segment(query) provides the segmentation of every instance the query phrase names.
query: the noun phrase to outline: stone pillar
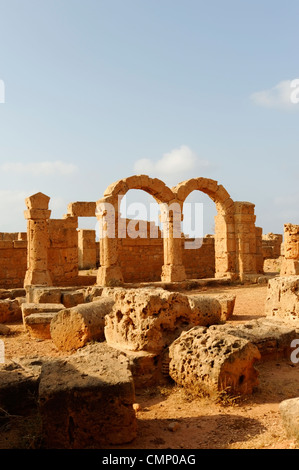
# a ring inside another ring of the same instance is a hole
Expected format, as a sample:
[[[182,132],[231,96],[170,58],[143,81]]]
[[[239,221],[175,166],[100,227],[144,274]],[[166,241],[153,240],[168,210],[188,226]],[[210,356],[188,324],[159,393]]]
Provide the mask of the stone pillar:
[[[248,274],[257,274],[257,257],[256,234],[256,230],[255,223],[256,217],[254,213],[254,204],[247,202],[235,202],[235,216],[234,214],[235,222],[235,226],[237,249],[237,268],[241,281]]]
[[[163,238],[164,260],[164,264],[162,267],[162,271],[161,280],[164,282],[176,282],[185,280],[186,276],[185,269],[182,263],[182,248],[181,229],[182,213],[180,203],[174,203],[169,206],[165,205],[161,205],[161,219],[163,226]]]
[[[25,217],[27,220],[27,238],[28,242],[27,255],[27,269],[24,282],[24,287],[34,285],[48,286],[52,285],[51,277],[48,268],[48,252],[49,242],[48,221],[50,217],[51,211],[48,209],[49,197],[41,193],[38,193],[24,200],[28,209],[24,213]]]
[[[280,274],[282,276],[295,275],[299,275],[299,225],[289,224],[284,224],[284,258],[282,262]]]
[[[113,286],[123,282],[123,276],[118,261],[118,220],[119,216],[118,209],[115,210],[115,206],[114,204],[100,200],[97,204],[97,208],[96,215],[99,222],[100,240],[100,265],[97,276],[97,285],[106,286]]]
[[[96,268],[97,264],[97,258],[96,239],[95,241],[96,235],[95,230],[79,229],[78,232],[78,253],[79,269],[89,269]]]
[[[263,268],[264,262],[263,251],[262,232],[262,228],[260,227],[256,227],[256,269],[257,273],[262,274],[264,273],[264,266]]]
[[[226,214],[219,211],[215,217],[215,278],[229,278],[234,279],[236,275],[236,242],[235,233],[234,214]]]

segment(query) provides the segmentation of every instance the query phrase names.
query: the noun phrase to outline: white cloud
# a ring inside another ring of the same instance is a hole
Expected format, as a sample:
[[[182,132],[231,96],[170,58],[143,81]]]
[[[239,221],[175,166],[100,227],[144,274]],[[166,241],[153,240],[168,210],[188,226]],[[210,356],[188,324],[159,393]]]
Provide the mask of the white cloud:
[[[200,160],[192,150],[187,145],[183,145],[180,147],[172,150],[168,153],[165,153],[159,161],[155,161],[145,158],[139,160],[135,162],[134,169],[135,173],[140,174],[146,174],[163,178],[170,176],[171,177],[175,176],[176,177],[186,175],[198,170],[198,171],[211,165],[207,160]]]
[[[77,171],[78,169],[76,165],[59,161],[45,161],[43,162],[37,162],[33,163],[31,162],[27,163],[17,162],[7,162],[0,165],[0,170],[4,172],[9,172],[26,174],[30,174],[35,176],[39,176],[43,175],[47,176],[52,175],[59,175],[66,176],[71,174]]]
[[[253,103],[259,106],[269,108],[273,108],[287,110],[294,110],[299,109],[299,105],[297,102],[299,93],[297,79],[293,80],[285,80],[280,82],[271,88],[269,89],[253,93],[250,97]]]

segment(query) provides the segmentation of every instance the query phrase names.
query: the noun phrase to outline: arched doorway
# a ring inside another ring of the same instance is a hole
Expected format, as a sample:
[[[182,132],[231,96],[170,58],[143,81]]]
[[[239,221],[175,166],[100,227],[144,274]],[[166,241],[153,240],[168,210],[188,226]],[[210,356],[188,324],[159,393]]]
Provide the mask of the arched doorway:
[[[216,205],[217,213],[215,217],[215,277],[230,277],[236,273],[236,242],[235,233],[234,210],[234,203],[229,194],[222,185],[219,185],[217,181],[211,179],[199,177],[188,180],[180,183],[175,187],[171,189],[182,206],[189,194],[195,190],[201,191],[208,195],[213,200]]]
[[[98,271],[97,282],[100,285],[112,285],[123,281],[123,277],[119,261],[119,252],[118,237],[121,201],[125,194],[131,189],[137,189],[142,190],[152,195],[157,202],[161,207],[163,230],[167,235],[163,237],[163,245],[164,263],[162,269],[161,279],[167,281],[186,279],[181,257],[181,238],[174,237],[173,215],[180,206],[176,200],[172,191],[165,183],[156,178],[151,178],[146,175],[136,175],[120,180],[110,185],[106,190],[103,198],[97,201],[97,209],[96,213],[102,229],[100,239],[100,267]]]

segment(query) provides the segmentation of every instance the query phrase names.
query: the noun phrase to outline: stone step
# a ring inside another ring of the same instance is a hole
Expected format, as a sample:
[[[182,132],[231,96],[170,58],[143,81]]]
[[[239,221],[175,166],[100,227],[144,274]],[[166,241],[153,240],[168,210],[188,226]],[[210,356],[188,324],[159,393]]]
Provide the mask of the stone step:
[[[27,316],[31,314],[46,312],[50,312],[54,313],[64,309],[65,307],[63,304],[59,303],[26,303],[28,302],[24,303],[21,306],[23,319]]]
[[[24,317],[24,325],[29,334],[32,338],[41,339],[51,339],[50,326],[52,320],[57,312],[40,312],[36,313],[30,314]]]

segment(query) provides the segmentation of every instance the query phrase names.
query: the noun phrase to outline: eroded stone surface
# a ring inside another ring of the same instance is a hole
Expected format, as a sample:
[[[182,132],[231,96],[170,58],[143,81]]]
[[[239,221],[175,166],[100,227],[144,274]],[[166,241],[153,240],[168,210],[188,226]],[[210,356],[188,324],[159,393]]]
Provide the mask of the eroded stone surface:
[[[299,276],[295,276],[280,277],[276,277],[270,280],[269,279],[265,306],[265,314],[272,317],[294,319],[299,319]]]
[[[50,331],[51,337],[56,347],[60,350],[69,351],[73,349],[77,349],[82,347],[88,342],[92,340],[101,341],[105,339],[104,335],[105,317],[107,315],[111,312],[114,304],[113,298],[107,297],[103,297],[96,301],[78,305],[71,308],[62,310],[54,316],[50,326]]]
[[[0,300],[0,323],[11,322],[22,319],[22,313],[19,301],[15,299],[3,299],[5,300]]]
[[[224,390],[230,393],[239,394],[250,394],[258,384],[258,372],[254,367],[254,363],[261,358],[258,348],[246,339],[227,333],[217,326],[213,326],[209,328],[201,327],[195,327],[188,331],[181,334],[179,338],[172,343],[169,349],[169,355],[170,359],[169,368],[169,374],[176,383],[188,389],[193,393],[203,393],[212,394]]]
[[[279,406],[279,410],[281,415],[283,424],[289,438],[295,438],[299,444],[299,397],[282,401]]]
[[[209,325],[223,321],[232,314],[235,298],[234,296],[189,296],[176,292],[171,292],[158,288],[123,289],[119,288],[113,291],[115,302],[112,312],[106,317],[105,336],[108,344],[117,348],[135,351],[145,351],[157,353],[172,342],[182,331],[197,325]]]
[[[103,343],[97,343],[86,347],[64,360],[54,360],[45,364],[42,369],[39,388],[39,401],[42,420],[43,436],[45,447],[52,448],[104,448],[108,445],[117,445],[132,441],[136,436],[136,418],[133,406],[135,399],[134,385],[127,358],[122,354],[114,350]]]
[[[159,289],[121,289],[115,293],[115,304],[111,313],[106,316],[105,335],[108,344],[117,348],[135,351],[146,351],[155,353],[161,351],[165,345],[180,333],[183,326],[189,325],[191,314],[191,310],[187,296],[179,293],[172,293]]]

